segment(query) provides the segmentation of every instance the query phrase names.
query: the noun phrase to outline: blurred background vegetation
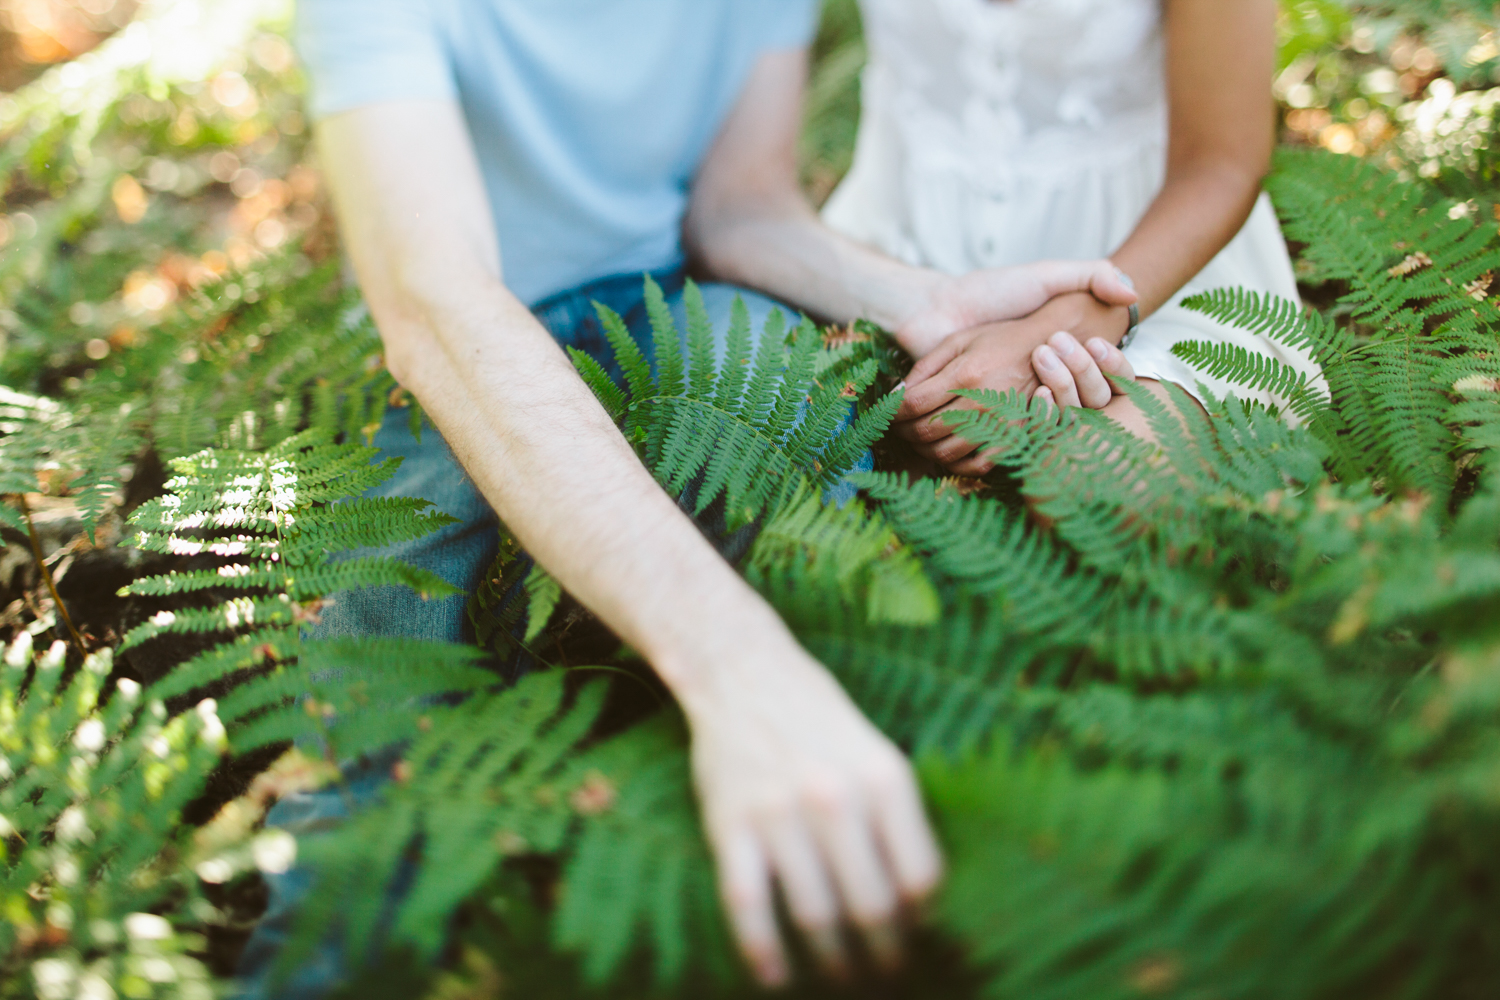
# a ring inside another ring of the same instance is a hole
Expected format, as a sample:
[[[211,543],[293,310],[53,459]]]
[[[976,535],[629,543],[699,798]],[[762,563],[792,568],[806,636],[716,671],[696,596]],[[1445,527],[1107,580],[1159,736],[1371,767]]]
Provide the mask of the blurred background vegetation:
[[[262,351],[275,320],[275,290],[327,264],[336,269],[337,239],[301,105],[304,84],[288,39],[292,0],[0,0],[0,385],[63,399],[78,397],[96,379],[123,378],[164,356],[185,367],[211,360],[227,372]],[[1453,211],[1492,224],[1500,219],[1496,187],[1496,107],[1500,102],[1500,14],[1480,0],[1283,0],[1279,23],[1280,49],[1274,86],[1284,142],[1373,160],[1412,177],[1426,178],[1460,202]],[[858,120],[858,82],[865,55],[855,0],[828,0],[816,47],[803,144],[803,180],[814,201],[825,200],[849,166]],[[10,536],[0,564],[0,629],[15,629],[50,613],[23,543]],[[112,544],[108,526],[90,538],[70,515],[50,522],[46,503],[38,503],[38,518],[60,586],[73,558]],[[214,942],[213,971],[227,973],[239,936]],[[43,477],[41,486],[66,514],[68,483]]]
[[[253,302],[259,294],[256,262],[282,254],[295,272],[335,253],[335,239],[301,108],[304,84],[288,39],[292,0],[0,0],[0,382],[17,388],[65,393],[140,343],[181,304],[197,296]],[[1378,160],[1436,181],[1479,213],[1493,213],[1495,107],[1500,101],[1500,47],[1494,10],[1476,0],[1357,3],[1338,0],[1283,0],[1276,91],[1285,141]],[[803,147],[805,184],[816,202],[825,199],[849,165],[858,118],[858,77],[865,58],[855,0],[828,0],[818,41]]]

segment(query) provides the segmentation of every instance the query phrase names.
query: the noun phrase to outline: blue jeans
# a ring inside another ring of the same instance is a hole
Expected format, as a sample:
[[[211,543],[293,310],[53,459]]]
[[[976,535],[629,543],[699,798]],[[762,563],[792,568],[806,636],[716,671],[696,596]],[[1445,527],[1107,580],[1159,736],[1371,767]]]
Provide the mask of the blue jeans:
[[[370,491],[372,496],[423,497],[459,521],[427,536],[380,551],[437,574],[467,593],[476,589],[497,553],[498,523],[493,510],[478,491],[439,434],[429,426],[417,441],[410,432],[408,412],[391,408],[373,441],[383,456],[400,456],[404,460],[390,480]],[[382,587],[341,594],[322,614],[325,635],[378,634],[453,641],[469,640],[465,595],[427,601],[405,587]],[[641,275],[628,275],[603,279],[548,299],[534,307],[535,315],[560,344],[577,348],[598,360],[617,381],[624,381],[591,304],[596,301],[619,313],[647,356],[651,356],[652,334],[646,315]],[[737,295],[745,302],[757,335],[773,310],[781,309],[789,321],[798,315],[758,293],[722,284],[700,286],[716,334],[717,360],[722,360],[731,305]],[[687,329],[680,271],[653,275],[667,295],[680,333]],[[852,488],[834,490],[841,502]]]
[[[391,408],[373,441],[384,456],[404,459],[394,475],[368,495],[423,497],[459,521],[432,534],[379,551],[436,573],[467,593],[477,587],[497,554],[498,520],[439,434],[430,427],[415,439],[406,410]],[[239,1000],[315,1000],[334,990],[347,971],[339,941],[331,937],[273,993],[269,981],[272,968],[291,931],[299,903],[311,889],[312,873],[299,867],[282,874],[267,874],[269,906],[241,954]],[[323,612],[318,635],[395,635],[446,641],[471,641],[465,595],[426,601],[405,587],[381,587],[341,593]],[[584,351],[601,363],[617,380],[623,378],[591,304],[596,301],[619,313],[649,358],[653,341],[644,305],[642,277],[631,275],[603,279],[548,299],[532,308],[536,316],[560,344]],[[348,765],[342,788],[287,795],[270,810],[265,823],[307,836],[347,818],[350,806],[361,807],[376,799],[396,757],[394,751]],[[736,295],[745,302],[756,334],[778,304],[757,293],[717,283],[700,286],[717,340],[716,360],[722,361],[731,307]],[[731,559],[753,539],[753,527],[728,535],[711,508],[698,523]],[[680,270],[653,275],[668,297],[679,332],[687,330]],[[828,498],[841,503],[855,492],[847,482],[829,491]],[[793,311],[782,309],[788,320],[798,320]],[[868,454],[859,467],[871,467]]]

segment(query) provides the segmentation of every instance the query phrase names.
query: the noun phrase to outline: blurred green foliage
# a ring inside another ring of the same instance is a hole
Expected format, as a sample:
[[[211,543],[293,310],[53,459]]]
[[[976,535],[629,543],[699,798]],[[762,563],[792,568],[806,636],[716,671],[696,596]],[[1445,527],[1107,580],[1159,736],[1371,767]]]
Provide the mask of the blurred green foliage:
[[[158,463],[218,440],[244,449],[268,446],[310,423],[358,440],[387,405],[409,405],[381,368],[378,339],[338,277],[338,254],[301,107],[303,83],[286,40],[290,0],[145,0],[129,23],[89,52],[44,69],[0,104],[0,384],[36,396],[0,399],[7,483],[63,515],[43,541],[58,576],[73,559],[120,560],[121,511],[162,489]],[[928,769],[973,878],[946,903],[949,926],[993,942],[1004,980],[1041,988],[1035,970],[1074,959],[1067,940],[1035,941],[994,909],[991,884],[1031,862],[1038,881],[1012,887],[1039,907],[1076,905],[1080,924],[1097,915],[1102,868],[1127,881],[1189,829],[1194,864],[1228,882],[1244,875],[1213,857],[1223,831],[1247,821],[1226,798],[1212,818],[1192,815],[1193,799],[1173,799],[1177,827],[1142,805],[1170,799],[1157,772],[1138,770],[1142,741],[1202,720],[1188,704],[1144,737],[1119,693],[1094,694],[1073,704],[1025,694],[1012,731],[1045,730],[1047,737],[1016,761],[1001,751]],[[1434,209],[1489,226],[1496,210],[1495,106],[1500,103],[1500,18],[1483,0],[1282,0],[1276,82],[1285,143],[1371,160],[1413,183],[1412,213]],[[523,982],[538,995],[580,996],[579,965],[550,949],[555,872],[506,865],[463,908],[455,963],[439,973],[396,955],[352,992],[452,999],[505,995],[505,982]],[[808,195],[821,204],[849,168],[858,126],[860,73],[867,59],[856,0],[827,0],[813,55],[801,156]],[[137,948],[129,960],[166,956],[183,967],[177,982],[149,980],[138,969],[68,981],[77,996],[157,996],[190,995],[205,980],[200,958],[222,976],[255,906],[242,897],[192,903],[153,900],[187,934]],[[1459,720],[1427,719],[1398,694],[1402,727],[1383,748],[1413,768],[1429,764],[1439,737],[1482,745],[1485,731],[1467,728],[1490,696],[1480,652],[1431,653],[1409,689]],[[15,636],[63,634],[54,602],[31,567],[20,518],[11,515],[0,573],[0,627]],[[27,896],[31,935],[7,960],[33,969],[0,985],[0,998],[43,996],[68,946],[64,915]],[[1283,721],[1316,716],[1327,730],[1378,743],[1388,735],[1366,699],[1342,710],[1326,690],[1291,686]],[[1184,983],[1184,956],[1165,950],[1110,970],[1109,988],[1131,995],[1167,995]],[[1351,576],[1331,583],[1310,629],[1341,621],[1362,651],[1375,592]],[[923,938],[916,977],[953,976],[902,984],[911,995],[966,994],[978,985],[942,942]],[[912,662],[966,664],[983,645],[889,630],[876,639]],[[1004,783],[1042,810],[1088,813],[1098,839],[1056,843],[1056,819],[969,794],[982,783]],[[600,932],[575,905],[569,912],[574,946],[606,939],[629,975],[619,994],[653,995],[648,965],[626,956],[632,937]],[[1491,393],[1487,349],[1467,349],[1445,385],[1422,385],[1432,407],[1463,379],[1471,417]],[[1349,323],[1348,272],[1329,276],[1330,251],[1298,261],[1310,298],[1330,301],[1329,317]],[[692,829],[674,732],[644,740],[674,777],[661,812],[676,837]],[[607,847],[628,835],[617,815],[590,822],[588,885],[608,885],[613,874]],[[1438,519],[1392,502],[1414,552],[1436,543]],[[1178,758],[1222,763],[1224,732],[1194,730]],[[1249,759],[1286,786],[1310,779],[1248,738]],[[1295,901],[1246,889],[1261,933],[1276,939],[1275,908]],[[1426,634],[1395,631],[1378,638],[1403,671]],[[1486,779],[1479,768],[1449,787],[1435,826]],[[1471,457],[1443,470],[1443,490],[1473,491],[1475,470]],[[1416,558],[1392,571],[1382,600],[1397,604],[1401,582],[1431,568]],[[1365,263],[1376,279],[1408,251],[1383,246]],[[785,611],[813,631],[824,608],[788,599]],[[1380,531],[1371,497],[1337,509],[1369,518],[1357,530]],[[649,819],[659,799],[627,787],[627,805]],[[1222,702],[1251,717],[1260,709],[1229,691]],[[1319,865],[1338,855],[1328,839],[1312,838]],[[1417,280],[1434,282],[1462,270],[1442,262]],[[1193,996],[1226,995],[1219,983],[1195,983]],[[40,408],[48,415],[26,430],[19,412]],[[1098,772],[1110,740],[1126,749]],[[982,636],[985,620],[955,617],[961,626]],[[1362,828],[1367,844],[1389,846],[1381,831]],[[996,704],[974,696],[963,706],[977,714]],[[1345,571],[1384,572],[1351,556]],[[1161,923],[1162,942],[1191,922]],[[1116,821],[1130,823],[1138,839],[1118,838]],[[44,866],[57,859],[33,850],[27,863]],[[789,551],[809,542],[788,527]],[[1463,293],[1483,276],[1461,271]],[[80,533],[100,514],[97,540]],[[1270,578],[1267,605],[1287,578]],[[834,661],[841,637],[822,637]],[[691,850],[673,863],[703,863]],[[999,845],[999,823],[1016,835]],[[1476,956],[1495,942],[1473,939]]]

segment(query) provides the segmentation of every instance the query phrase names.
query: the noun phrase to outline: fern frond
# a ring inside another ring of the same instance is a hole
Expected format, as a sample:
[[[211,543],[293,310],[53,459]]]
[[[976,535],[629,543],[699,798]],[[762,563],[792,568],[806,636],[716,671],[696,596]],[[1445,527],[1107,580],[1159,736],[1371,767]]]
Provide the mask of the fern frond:
[[[1172,353],[1209,378],[1227,380],[1240,387],[1269,394],[1287,400],[1287,406],[1302,419],[1310,419],[1317,411],[1322,395],[1313,388],[1306,372],[1295,369],[1280,360],[1238,345],[1216,342],[1185,341],[1173,345]]]
[[[870,359],[852,368],[837,362],[818,373],[822,339],[806,319],[784,342],[781,312],[775,310],[767,321],[751,367],[748,315],[741,304],[733,311],[723,359],[714,367],[714,332],[695,286],[686,292],[690,322],[686,335],[688,363],[685,367],[680,337],[660,289],[648,280],[646,299],[656,353],[654,376],[619,318],[601,307],[600,314],[619,363],[626,372],[629,392],[623,406],[625,436],[641,446],[643,460],[668,491],[681,494],[699,476],[695,501],[698,513],[723,496],[733,528],[788,500],[800,474],[827,485],[836,482],[884,430],[899,404],[899,399],[885,400],[848,425],[850,406],[873,382],[879,366]]]
[[[351,759],[360,754],[386,747],[415,735],[422,723],[423,708],[440,696],[491,689],[499,683],[496,674],[482,667],[482,654],[471,647],[398,637],[365,636],[306,639],[290,650],[297,655],[297,669],[275,669],[253,679],[244,680],[219,700],[220,717],[231,727],[231,743],[238,752],[315,732],[324,739],[336,759]]]
[[[168,494],[143,504],[132,517],[137,547],[189,558],[220,560],[216,568],[172,572],[141,578],[121,590],[123,594],[179,598],[208,593],[215,602],[160,610],[127,634],[120,648],[131,648],[166,634],[224,633],[227,641],[187,662],[160,682],[160,698],[208,687],[233,686],[220,700],[240,750],[284,739],[310,737],[324,740],[332,751],[354,756],[412,735],[418,706],[435,696],[485,690],[496,683],[495,675],[478,667],[479,652],[463,646],[394,638],[309,638],[303,634],[331,595],[363,586],[406,586],[437,598],[458,592],[446,580],[386,556],[350,553],[419,538],[453,521],[424,500],[360,496],[394,469],[392,462],[371,463],[377,452],[357,444],[330,445],[324,433],[315,430],[292,436],[262,453],[213,448],[174,461]]]
[[[511,853],[555,850],[574,822],[587,776],[567,754],[587,733],[602,704],[603,689],[597,685],[582,692],[572,707],[566,706],[561,674],[534,674],[513,688],[493,695],[475,695],[455,706],[431,706],[425,714],[430,723],[403,754],[408,772],[422,778],[394,783],[383,788],[379,801],[342,828],[302,842],[321,889],[298,915],[293,942],[281,958],[281,969],[289,969],[334,926],[340,926],[345,947],[356,961],[378,945],[409,945],[430,956],[442,945],[446,915]],[[389,943],[376,939],[377,926],[399,872],[398,863],[413,849],[434,862],[421,865],[391,924]]]
[[[929,566],[943,578],[979,595],[995,594],[1014,623],[1037,630],[1051,630],[1102,600],[1103,582],[1093,574],[1077,573],[1066,552],[1059,551],[1051,536],[1028,526],[1024,518],[995,501],[976,497],[961,497],[939,483],[906,483],[905,479],[885,472],[858,475],[855,482],[875,500],[904,540],[922,552]]]
[[[1266,293],[1240,288],[1222,288],[1199,293],[1183,300],[1183,307],[1203,314],[1223,324],[1242,329],[1293,349],[1305,352],[1321,367],[1346,361],[1359,348],[1356,339],[1321,314],[1307,310],[1295,302]]]
[[[524,585],[527,596],[527,626],[523,642],[529,645],[542,633],[551,619],[554,611],[562,596],[562,588],[556,579],[537,563],[526,578]]]
[[[613,421],[619,421],[624,414],[626,402],[625,394],[604,369],[593,357],[571,346],[567,346],[567,353],[584,382],[590,389]]]
[[[841,508],[823,505],[817,492],[804,485],[791,500],[762,527],[743,566],[752,583],[792,571],[813,578],[829,575],[852,604],[863,604],[868,623],[929,624],[939,615],[939,599],[917,559],[879,515],[867,513],[858,500]]]
[[[741,978],[719,904],[713,863],[700,832],[687,755],[687,735],[677,720],[658,717],[587,752],[580,762],[597,802],[608,800],[608,806],[586,812],[576,848],[564,871],[562,900],[555,916],[553,940],[561,949],[581,955],[585,979],[596,985],[608,982],[637,951],[650,950],[657,986],[678,984],[692,965],[703,969],[722,987]]]
[[[650,362],[643,354],[620,317],[608,308],[596,303],[595,309],[615,357],[627,380],[626,390],[630,396],[640,396],[648,393],[653,385]]]
[[[34,658],[30,634],[23,631],[5,652],[0,669],[0,752],[0,899],[4,900],[6,919],[0,922],[0,963],[9,981],[17,957],[25,964],[48,954],[67,956],[69,948],[85,949],[107,962],[118,962],[131,949],[130,923],[172,899],[199,899],[198,879],[172,863],[188,836],[179,822],[180,811],[202,791],[221,758],[225,736],[211,700],[171,719],[160,701],[141,698],[139,685],[121,680],[105,702],[101,696],[113,662],[108,649],[89,656],[77,671],[65,672],[63,643]],[[168,921],[152,917],[162,954],[177,957],[187,948]],[[198,963],[181,955],[183,977],[206,989],[207,971]],[[59,942],[52,930],[65,922],[70,933]]]
[[[1290,368],[1239,348],[1189,343],[1174,346],[1174,353],[1205,368],[1210,375],[1281,395],[1330,448],[1336,471],[1346,478],[1377,474],[1394,487],[1418,488],[1443,499],[1452,488],[1451,458],[1456,442],[1443,425],[1447,402],[1434,377],[1445,368],[1443,353],[1414,336],[1359,341],[1318,315],[1301,313],[1293,304],[1241,290],[1220,290],[1191,298],[1185,304],[1223,322],[1233,324],[1309,352],[1324,370],[1331,394],[1326,398]]]

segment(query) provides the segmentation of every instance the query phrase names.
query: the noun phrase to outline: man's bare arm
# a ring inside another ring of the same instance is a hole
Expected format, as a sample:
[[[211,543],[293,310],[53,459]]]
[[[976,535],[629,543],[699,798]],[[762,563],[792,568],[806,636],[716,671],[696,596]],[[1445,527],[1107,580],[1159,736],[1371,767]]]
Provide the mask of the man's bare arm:
[[[449,102],[399,102],[368,107],[334,117],[318,126],[318,149],[330,179],[347,247],[381,334],[392,374],[415,395],[487,500],[524,545],[575,596],[646,657],[677,696],[693,730],[693,769],[726,905],[742,949],[763,982],[778,983],[788,974],[771,903],[771,880],[777,879],[815,950],[833,967],[843,962],[837,924],[847,918],[863,928],[878,953],[894,948],[893,919],[898,899],[922,897],[937,880],[940,864],[909,766],[897,750],[865,720],[826,671],[802,650],[776,615],[718,555],[650,476],[546,331],[504,285],[501,258],[487,199],[460,110]]]
[[[1106,261],[1045,261],[1019,267],[987,269],[956,277],[902,263],[832,231],[815,214],[798,186],[797,150],[807,69],[806,50],[787,50],[763,54],[695,179],[685,231],[688,246],[713,275],[757,289],[832,321],[866,318],[892,331],[912,356],[923,357],[950,333],[984,323],[1026,316],[1060,293],[1090,291],[1109,302],[1126,306],[1136,298]]]

